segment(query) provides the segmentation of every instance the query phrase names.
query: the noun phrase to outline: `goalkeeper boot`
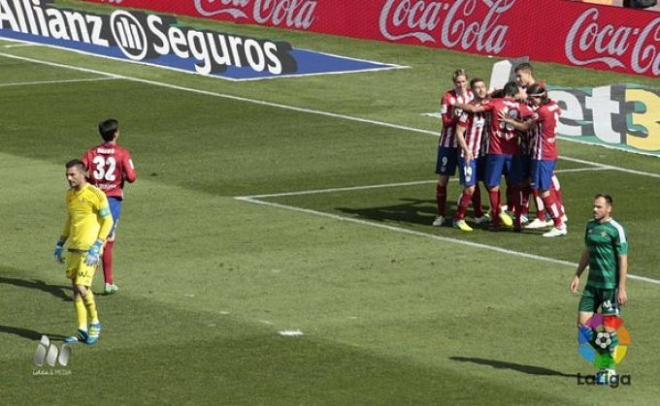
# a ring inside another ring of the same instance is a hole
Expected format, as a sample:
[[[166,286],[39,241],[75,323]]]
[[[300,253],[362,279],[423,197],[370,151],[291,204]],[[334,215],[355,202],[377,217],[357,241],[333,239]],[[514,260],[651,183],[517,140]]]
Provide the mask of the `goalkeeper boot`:
[[[70,345],[72,345],[82,343],[87,343],[89,336],[88,332],[83,330],[78,330],[77,334],[66,338],[64,339],[64,343]]]
[[[89,329],[89,333],[86,342],[87,345],[95,345],[98,341],[100,337],[100,333],[102,328],[102,326],[99,322],[94,324],[90,324]]]

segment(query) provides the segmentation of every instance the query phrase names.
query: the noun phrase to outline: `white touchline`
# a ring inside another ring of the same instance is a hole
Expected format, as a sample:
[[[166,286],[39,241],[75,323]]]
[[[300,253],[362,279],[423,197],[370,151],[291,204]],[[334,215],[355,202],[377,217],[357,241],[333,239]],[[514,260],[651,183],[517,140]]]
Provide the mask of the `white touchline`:
[[[448,242],[510,255],[572,267],[577,267],[577,263],[521,252],[479,243],[432,234],[375,222],[342,216],[330,213],[277,203],[260,200],[254,197],[248,196],[240,196],[234,198],[237,200],[254,204],[267,206],[299,212],[305,213],[317,216],[329,218],[340,221],[344,221],[388,230],[399,233],[437,240],[438,241]],[[638,280],[655,284],[660,284],[660,280],[628,274],[631,279]]]
[[[426,184],[437,183],[437,179],[427,180],[404,182],[397,183],[379,184],[358,186],[307,190],[267,194],[244,196],[251,198],[259,198],[278,197],[304,195],[315,194],[362,190],[411,186]],[[557,173],[571,173],[593,171],[598,171],[611,170],[610,168],[592,167],[587,167],[583,168],[572,168],[554,171]],[[454,182],[459,181],[459,179],[455,177],[449,179],[449,181]]]
[[[324,116],[350,121],[353,121],[412,132],[430,135],[438,137],[440,133],[435,131],[425,130],[412,127],[378,121],[340,114],[305,108],[286,105],[262,100],[258,100],[216,92],[208,91],[176,85],[168,83],[144,79],[87,68],[14,55],[0,52],[0,56],[56,67],[84,72],[94,73],[123,79],[130,81],[177,90],[254,104]],[[660,178],[660,174],[628,169],[610,165],[563,156],[559,156],[560,159],[569,160],[575,160],[586,164],[608,168],[614,170],[645,176]]]
[[[34,85],[57,84],[63,84],[85,82],[107,81],[112,80],[120,80],[120,78],[112,77],[108,77],[104,76],[99,78],[92,78],[70,79],[60,80],[40,81],[20,82],[4,83],[0,83],[0,87],[10,87],[29,86]]]

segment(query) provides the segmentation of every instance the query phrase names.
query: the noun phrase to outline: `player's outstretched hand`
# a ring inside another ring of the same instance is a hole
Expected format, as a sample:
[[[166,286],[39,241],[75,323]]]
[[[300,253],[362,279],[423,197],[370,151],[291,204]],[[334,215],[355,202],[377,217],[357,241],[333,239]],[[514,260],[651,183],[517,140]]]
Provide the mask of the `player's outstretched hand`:
[[[103,246],[103,242],[99,240],[97,240],[92,246],[88,252],[85,261],[86,265],[90,266],[94,266],[98,264],[100,258],[100,254],[102,246]]]
[[[56,247],[54,253],[55,258],[58,263],[64,263],[64,255],[63,257],[64,251],[64,241],[59,240],[56,244]]]

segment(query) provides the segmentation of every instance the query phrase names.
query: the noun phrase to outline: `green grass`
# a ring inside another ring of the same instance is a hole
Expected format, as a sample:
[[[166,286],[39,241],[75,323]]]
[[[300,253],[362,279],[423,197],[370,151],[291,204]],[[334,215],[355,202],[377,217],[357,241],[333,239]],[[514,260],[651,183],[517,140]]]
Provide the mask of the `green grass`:
[[[630,304],[624,314],[634,344],[619,372],[632,374],[632,386],[611,389],[577,386],[575,375],[594,372],[577,354],[575,316],[578,298],[568,293],[571,266],[478,249],[459,242],[469,241],[571,262],[578,261],[584,224],[589,216],[592,195],[603,190],[615,195],[616,217],[626,226],[631,242],[631,273],[660,280],[657,249],[659,179],[609,170],[560,174],[571,223],[568,238],[546,241],[535,235],[479,231],[466,236],[451,228],[430,228],[434,207],[433,184],[262,198],[268,202],[420,232],[414,235],[282,208],[261,206],[233,199],[238,196],[414,181],[432,180],[437,138],[419,133],[224,99],[124,80],[2,87],[0,131],[0,247],[0,389],[3,404],[68,404],[74,399],[103,404],[558,404],[653,404],[660,394],[656,381],[660,350],[656,335],[658,285],[632,280],[629,285]],[[436,111],[440,92],[450,86],[450,71],[460,66],[487,78],[492,60],[455,53],[283,31],[184,20],[188,23],[292,42],[294,46],[411,66],[411,70],[239,83],[199,77],[37,47],[1,49],[7,53],[155,81],[437,131],[440,124],[421,113]],[[105,330],[96,348],[74,347],[68,376],[33,376],[32,356],[42,333],[59,340],[76,328],[64,269],[50,257],[64,218],[64,163],[98,142],[95,123],[111,115],[123,122],[120,142],[131,150],[140,176],[137,183],[128,187],[116,251],[116,275],[121,293],[97,298]],[[89,78],[96,75],[0,57],[0,83]],[[562,155],[660,174],[659,159],[563,142]],[[651,80],[538,64],[539,75],[553,85],[580,87],[625,82],[652,84]],[[281,337],[277,331],[300,328],[304,337]],[[560,170],[588,166],[561,160]],[[424,235],[447,237],[458,241],[438,241]],[[450,184],[450,197],[458,194],[457,183]]]

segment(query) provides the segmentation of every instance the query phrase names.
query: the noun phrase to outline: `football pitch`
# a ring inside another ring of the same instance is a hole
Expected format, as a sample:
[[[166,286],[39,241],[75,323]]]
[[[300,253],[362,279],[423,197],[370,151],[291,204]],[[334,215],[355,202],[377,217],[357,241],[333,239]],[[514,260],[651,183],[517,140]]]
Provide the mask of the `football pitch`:
[[[423,114],[438,112],[440,95],[451,86],[451,72],[462,66],[473,76],[489,78],[494,59],[436,50],[183,19],[189,25],[288,41],[297,47],[406,66],[390,71],[243,82],[232,82],[0,40],[0,351],[0,398],[3,405],[92,403],[97,404],[350,405],[357,404],[418,405],[657,404],[660,351],[657,322],[660,293],[659,241],[660,159],[562,141],[559,175],[569,218],[569,236],[546,240],[537,233],[490,232],[481,228],[468,235],[450,227],[431,227],[435,212],[434,172],[439,121]],[[50,375],[40,375],[31,360],[43,334],[58,344],[75,330],[71,288],[52,252],[65,218],[64,163],[99,143],[96,124],[107,117],[116,117],[123,127],[119,143],[132,152],[139,178],[128,187],[115,252],[115,275],[120,293],[102,296],[102,272],[97,275],[94,287],[104,332],[97,347],[73,347],[70,363]],[[578,375],[593,374],[595,369],[578,356],[575,322],[578,298],[567,291],[583,246],[584,225],[591,215],[592,196],[601,192],[614,196],[616,219],[625,226],[631,243],[629,297],[623,316],[634,342],[618,373],[631,375],[631,384],[615,388],[578,385]],[[653,80],[537,63],[538,76],[555,86],[588,87],[619,83],[656,84]],[[457,181],[449,183],[450,202],[460,195]]]

